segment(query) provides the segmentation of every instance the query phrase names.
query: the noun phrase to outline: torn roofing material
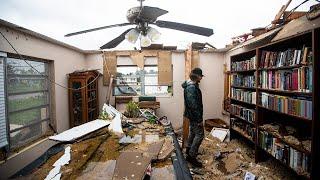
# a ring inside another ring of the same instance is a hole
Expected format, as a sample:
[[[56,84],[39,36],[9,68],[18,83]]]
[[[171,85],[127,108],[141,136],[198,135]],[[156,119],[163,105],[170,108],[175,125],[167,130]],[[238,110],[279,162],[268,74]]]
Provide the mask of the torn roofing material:
[[[49,137],[49,139],[58,141],[63,142],[71,142],[90,133],[100,129],[109,125],[110,123],[109,121],[103,120],[94,120],[76,127],[72,128],[61,133],[57,135]]]

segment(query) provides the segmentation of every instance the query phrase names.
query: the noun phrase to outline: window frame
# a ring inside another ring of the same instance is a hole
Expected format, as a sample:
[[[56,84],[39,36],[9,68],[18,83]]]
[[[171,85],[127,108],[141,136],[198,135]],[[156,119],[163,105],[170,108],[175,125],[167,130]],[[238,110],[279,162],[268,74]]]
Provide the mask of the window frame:
[[[52,97],[52,86],[49,80],[51,72],[51,65],[52,60],[41,59],[36,57],[26,56],[22,55],[22,60],[18,54],[7,53],[7,57],[4,58],[5,64],[5,87],[6,103],[5,108],[6,106],[7,122],[7,133],[9,145],[9,149],[14,149],[25,146],[27,144],[33,141],[41,138],[44,134],[48,132],[50,128],[50,124],[54,116],[52,112],[52,102],[51,102],[54,97]],[[9,77],[41,77],[45,82],[45,87],[43,90],[27,91],[16,92],[10,93],[8,88],[9,82]],[[7,63],[9,58],[18,60],[23,61],[25,60],[33,62],[39,62],[44,63],[45,69],[44,74],[9,74],[7,70]],[[13,111],[9,111],[9,98],[13,96],[31,94],[35,94],[38,93],[43,93],[46,99],[46,103],[39,105],[27,108],[15,110]],[[27,123],[21,127],[16,128],[11,130],[10,127],[10,123],[9,116],[13,114],[30,111],[32,110],[39,109],[41,112],[41,108],[47,108],[47,117],[43,119],[39,118],[31,120]],[[42,125],[45,122],[47,122],[47,130],[39,132],[40,134],[27,139],[22,143],[13,145],[11,137],[11,134],[18,131],[38,125]]]
[[[150,84],[145,84],[144,80],[142,80],[140,86],[141,89],[141,93],[140,95],[136,95],[136,97],[139,96],[150,96],[146,94],[145,93],[145,87],[149,87],[147,86],[154,87],[160,86],[162,85],[154,84],[156,85]],[[165,95],[153,95],[151,96],[162,97],[172,97],[173,95],[173,93],[168,93]],[[119,65],[117,64],[116,68],[121,67],[136,67],[140,68],[136,65],[122,65],[124,64]],[[125,84],[121,85],[119,85],[115,83],[115,86],[112,91],[113,91],[113,96],[127,96],[125,95],[115,95],[115,87],[120,86],[126,86]],[[144,73],[141,75],[140,76],[141,80],[143,78],[145,78],[145,76],[150,76],[150,77],[154,76],[158,76],[158,71],[157,74],[152,75],[148,75]],[[148,65],[144,65],[144,67],[158,67],[158,64],[146,64]],[[139,85],[131,85],[134,86],[139,86]],[[141,71],[143,72],[142,69]],[[116,79],[118,78],[117,76]],[[170,87],[169,85],[168,88]]]

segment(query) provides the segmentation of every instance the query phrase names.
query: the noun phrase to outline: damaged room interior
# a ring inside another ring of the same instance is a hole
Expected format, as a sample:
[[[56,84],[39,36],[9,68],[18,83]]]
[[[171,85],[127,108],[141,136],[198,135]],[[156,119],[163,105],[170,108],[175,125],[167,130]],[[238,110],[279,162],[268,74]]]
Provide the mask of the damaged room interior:
[[[320,60],[320,0],[267,0],[223,1],[118,0],[66,1],[12,0],[0,2],[0,179],[43,179],[48,180],[71,179],[86,180],[90,179],[123,180],[243,180],[275,180],[320,179],[320,98],[319,94]]]

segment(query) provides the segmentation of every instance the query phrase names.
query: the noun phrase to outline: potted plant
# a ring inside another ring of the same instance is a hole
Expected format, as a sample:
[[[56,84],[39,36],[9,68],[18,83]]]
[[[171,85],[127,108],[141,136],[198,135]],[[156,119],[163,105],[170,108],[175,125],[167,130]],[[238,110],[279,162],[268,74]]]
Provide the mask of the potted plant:
[[[131,101],[126,105],[126,111],[124,113],[125,116],[129,118],[138,118],[140,115],[139,107],[138,103]]]

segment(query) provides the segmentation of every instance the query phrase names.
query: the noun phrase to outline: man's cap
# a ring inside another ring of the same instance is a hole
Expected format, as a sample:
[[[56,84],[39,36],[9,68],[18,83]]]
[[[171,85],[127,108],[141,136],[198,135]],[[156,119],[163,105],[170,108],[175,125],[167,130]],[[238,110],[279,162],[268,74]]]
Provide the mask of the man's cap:
[[[190,72],[192,73],[202,77],[205,76],[202,74],[202,70],[199,68],[195,68]]]

